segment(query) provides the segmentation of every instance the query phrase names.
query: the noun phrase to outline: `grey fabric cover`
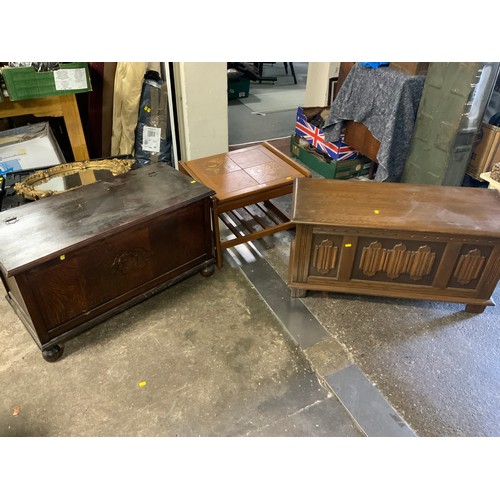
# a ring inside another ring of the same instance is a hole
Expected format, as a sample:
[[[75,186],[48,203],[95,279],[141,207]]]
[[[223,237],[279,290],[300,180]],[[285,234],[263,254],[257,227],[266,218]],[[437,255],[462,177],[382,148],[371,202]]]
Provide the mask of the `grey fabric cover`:
[[[325,139],[331,142],[339,140],[344,121],[351,120],[363,123],[377,140],[381,143],[377,157],[379,165],[375,177],[375,181],[399,182],[402,176],[410,145],[417,112],[425,81],[425,76],[410,76],[389,67],[370,68],[364,67],[357,63],[352,67],[331,107],[329,115],[324,125]]]

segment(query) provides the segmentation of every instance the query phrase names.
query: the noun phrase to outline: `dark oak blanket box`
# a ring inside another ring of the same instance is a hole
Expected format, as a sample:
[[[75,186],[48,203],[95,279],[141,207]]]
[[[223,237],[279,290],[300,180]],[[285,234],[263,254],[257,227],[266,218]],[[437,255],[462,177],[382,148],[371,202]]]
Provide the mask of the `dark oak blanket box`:
[[[467,303],[466,312],[482,313],[485,306],[494,305],[491,296],[500,278],[500,193],[495,190],[474,188],[318,179],[296,179],[294,187],[294,195],[291,220],[296,224],[296,236],[291,245],[288,280],[294,297],[304,297],[309,290]]]
[[[61,343],[134,304],[197,272],[208,275],[212,272],[215,260],[210,207],[213,191],[167,165],[153,164],[115,177],[110,181],[98,182],[78,189],[46,198],[3,212],[0,222],[0,265],[2,280],[7,291],[7,299],[31,334],[47,361],[55,361],[62,353]]]

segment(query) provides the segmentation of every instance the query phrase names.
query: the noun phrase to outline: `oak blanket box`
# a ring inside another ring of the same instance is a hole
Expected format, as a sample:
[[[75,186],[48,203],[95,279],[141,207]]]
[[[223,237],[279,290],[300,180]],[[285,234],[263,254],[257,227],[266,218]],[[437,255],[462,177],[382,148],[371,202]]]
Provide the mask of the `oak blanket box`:
[[[494,305],[491,296],[500,278],[500,193],[489,189],[321,179],[295,179],[291,221],[296,224],[296,236],[291,246],[288,281],[294,297],[303,297],[310,290],[465,303],[467,312],[482,313],[485,306]]]

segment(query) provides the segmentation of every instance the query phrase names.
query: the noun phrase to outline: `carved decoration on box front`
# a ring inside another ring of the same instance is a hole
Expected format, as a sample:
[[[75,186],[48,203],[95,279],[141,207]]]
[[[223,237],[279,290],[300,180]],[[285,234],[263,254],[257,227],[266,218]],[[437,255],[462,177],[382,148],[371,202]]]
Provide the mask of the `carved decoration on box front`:
[[[359,267],[363,272],[367,276],[374,276],[376,272],[383,268],[383,264],[382,260],[385,258],[385,254],[382,248],[382,244],[378,242],[371,242],[369,246],[362,249],[362,252]]]
[[[411,279],[417,281],[430,274],[435,258],[435,254],[428,245],[421,246],[417,251],[408,251],[403,243],[396,244],[392,249],[385,249],[380,242],[376,241],[370,243],[368,247],[363,247],[359,267],[366,276],[373,276],[380,271],[385,272],[388,278],[395,279],[404,273],[408,273]]]
[[[387,251],[385,266],[384,270],[385,270],[388,277],[392,279],[398,278],[400,274],[404,271],[409,254],[406,251],[406,246],[402,243],[395,245],[393,249]]]
[[[406,272],[410,274],[410,278],[414,280],[420,280],[425,276],[431,273],[432,268],[435,258],[435,253],[431,251],[431,248],[426,245],[421,247],[415,252],[411,252],[411,256]]]
[[[131,272],[139,271],[144,268],[146,264],[149,259],[149,252],[142,248],[135,248],[128,251],[123,252],[115,258],[112,264],[112,268],[120,273],[125,275]]]
[[[327,239],[321,242],[321,244],[315,246],[312,262],[313,267],[317,269],[319,273],[323,274],[327,274],[331,269],[335,268],[337,257],[338,252],[338,248],[331,240]]]
[[[466,285],[471,281],[478,278],[482,267],[485,261],[485,257],[481,255],[480,251],[477,249],[470,250],[466,255],[461,255],[454,272],[454,276],[461,285]]]

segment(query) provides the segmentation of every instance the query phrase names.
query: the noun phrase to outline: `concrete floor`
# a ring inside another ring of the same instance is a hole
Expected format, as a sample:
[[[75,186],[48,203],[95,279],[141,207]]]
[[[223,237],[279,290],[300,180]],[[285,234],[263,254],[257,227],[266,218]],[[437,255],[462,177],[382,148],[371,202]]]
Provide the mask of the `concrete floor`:
[[[500,436],[499,308],[490,306],[481,316],[464,313],[463,305],[312,292],[304,299],[290,299],[285,280],[289,244],[294,232],[288,231],[226,251],[224,266],[207,279],[197,274],[65,343],[65,355],[56,363],[45,362],[35,344],[5,300],[0,301],[1,326],[0,331],[0,432],[1,436],[447,436]],[[500,287],[493,296],[500,301]]]
[[[360,369],[363,373],[418,436],[500,436],[500,307],[487,307],[484,313],[478,315],[466,313],[463,305],[443,302],[420,301],[317,292],[310,292],[301,300],[328,332],[328,337],[305,349],[306,356],[328,382],[330,375],[340,369],[338,353],[343,352],[346,364],[350,363]],[[259,242],[261,252],[282,280],[286,280],[289,242],[293,237],[293,232],[284,233],[265,248],[265,241]],[[500,284],[492,295],[497,305],[500,301]]]
[[[239,269],[226,265],[209,278],[195,275],[66,343],[64,356],[56,363],[45,363],[36,346],[5,300],[0,301],[2,324],[0,335],[0,434],[4,436],[239,436],[254,435],[360,436],[361,432],[338,401],[320,381],[307,359]],[[21,409],[18,415],[13,415],[13,407]]]

